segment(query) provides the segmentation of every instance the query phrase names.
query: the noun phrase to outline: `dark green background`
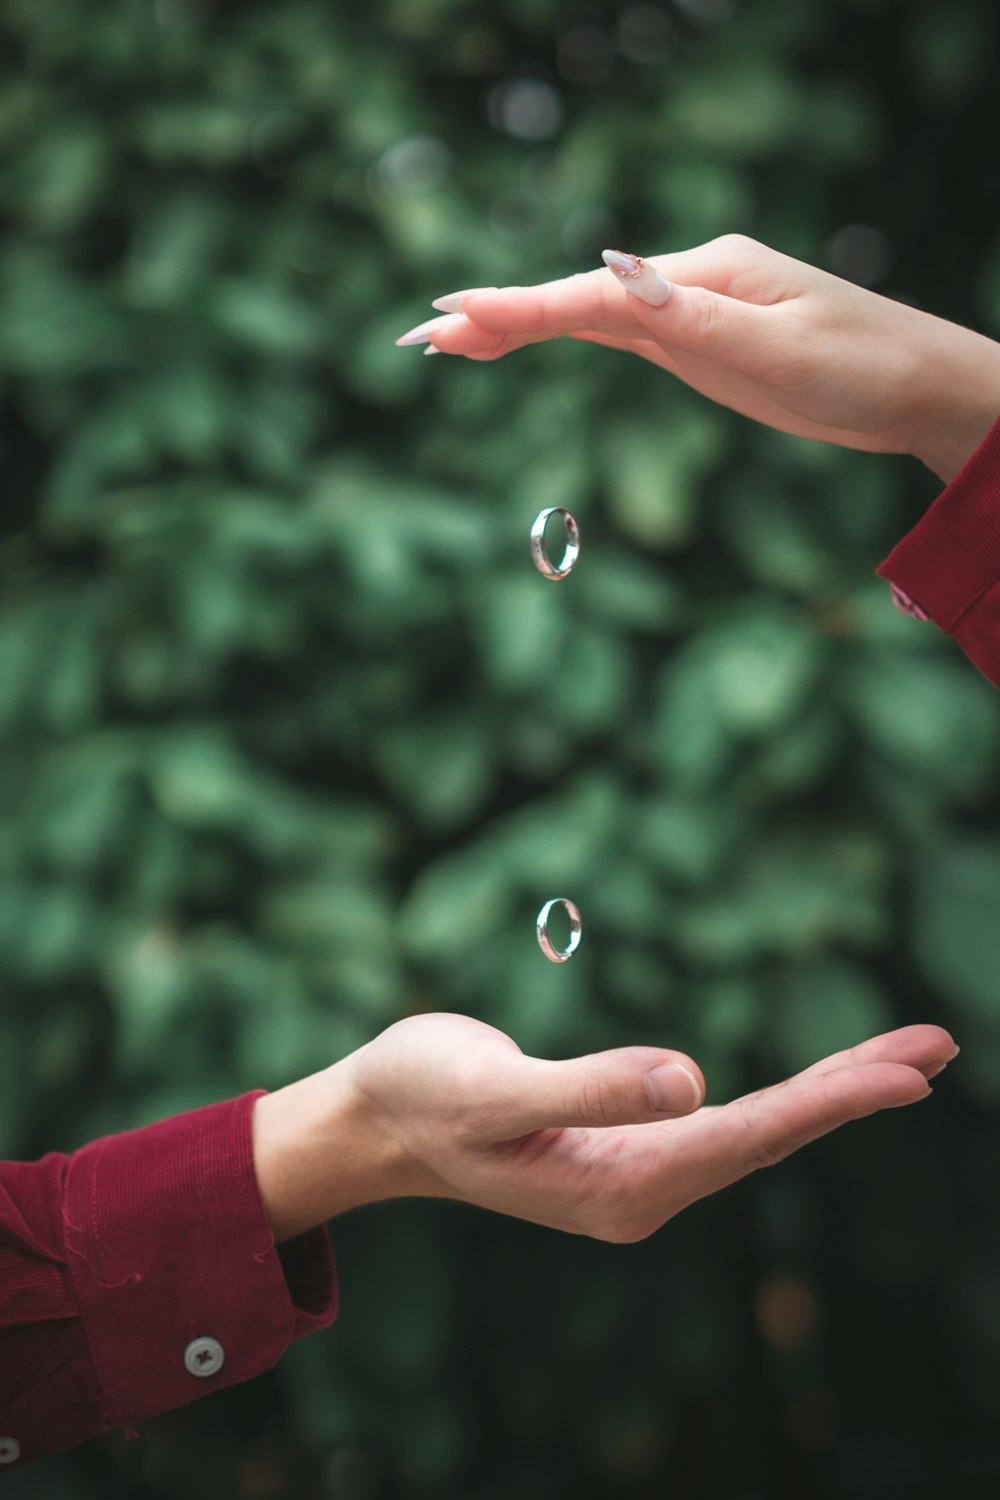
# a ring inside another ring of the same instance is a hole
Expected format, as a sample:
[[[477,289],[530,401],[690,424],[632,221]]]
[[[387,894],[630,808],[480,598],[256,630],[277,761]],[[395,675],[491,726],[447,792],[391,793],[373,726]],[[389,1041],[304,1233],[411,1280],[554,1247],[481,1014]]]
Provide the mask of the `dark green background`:
[[[924,1019],[952,1026],[964,1050],[926,1105],[857,1125],[626,1249],[585,1242],[452,1206],[399,1203],[336,1224],[343,1302],[338,1327],[296,1347],[268,1377],[7,1478],[11,1496],[519,1500],[828,1500],[992,1496],[1000,1491],[1000,833],[996,830],[1000,701],[948,639],[895,613],[872,569],[937,492],[913,460],[841,453],[755,429],[627,357],[572,343],[481,366],[392,346],[445,290],[588,270],[606,243],[651,254],[737,230],[949,317],[1000,335],[998,14],[990,0],[686,0],[673,6],[419,0],[392,3],[6,0],[0,11],[0,406],[5,483],[0,525],[0,955],[4,984],[0,1135],[4,1155],[29,1156],[315,1069],[413,1010],[450,1008],[481,1016],[547,1056],[636,1041],[690,1049],[719,1101],[886,1027]],[[553,590],[530,567],[526,536],[537,509],[560,502],[581,517],[585,553],[571,582]],[[561,890],[581,903],[588,939],[571,966],[546,965],[533,942],[536,908]]]

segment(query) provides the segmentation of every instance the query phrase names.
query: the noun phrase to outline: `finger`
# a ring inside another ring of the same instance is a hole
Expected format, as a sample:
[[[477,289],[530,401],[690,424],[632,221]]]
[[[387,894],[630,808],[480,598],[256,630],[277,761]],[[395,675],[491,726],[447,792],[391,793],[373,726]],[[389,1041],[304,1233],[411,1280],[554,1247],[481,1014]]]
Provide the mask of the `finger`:
[[[660,344],[746,373],[773,369],[780,340],[791,336],[779,308],[741,300],[704,287],[662,282],[658,294],[666,299],[652,305],[632,291],[627,291],[636,323]]]
[[[672,1166],[671,1181],[675,1184],[680,1166],[690,1202],[742,1178],[754,1170],[780,1162],[805,1145],[851,1121],[864,1118],[883,1109],[901,1107],[928,1097],[932,1089],[920,1071],[898,1063],[877,1062],[840,1068],[824,1073],[796,1079],[782,1087],[762,1091],[690,1121],[690,1132]]]
[[[431,342],[432,335],[446,332],[450,324],[462,321],[461,314],[453,316],[440,315],[419,324],[399,336],[395,341],[397,347],[413,347],[427,345]]]
[[[505,338],[538,340],[586,332],[622,337],[636,336],[744,371],[774,368],[776,343],[784,336],[784,326],[776,320],[774,307],[734,298],[700,285],[660,282],[669,288],[665,301],[655,307],[618,283],[610,271],[599,271],[535,287],[502,289],[471,296],[463,302],[465,321],[433,329],[433,343],[447,353],[468,355],[489,351],[492,358],[510,349],[501,347]]]
[[[696,1063],[686,1055],[666,1049],[631,1047],[558,1062],[520,1056],[510,1071],[510,1086],[498,1112],[499,1140],[553,1127],[593,1126],[604,1127],[687,1116],[700,1107],[705,1095],[704,1078]]]
[[[430,342],[443,353],[485,359],[499,358],[524,344],[535,340],[527,336],[521,337],[506,332],[484,329],[463,315],[459,314],[448,317],[430,331]]]
[[[845,1066],[881,1062],[901,1063],[916,1069],[928,1077],[938,1072],[957,1055],[959,1050],[950,1034],[942,1027],[926,1024],[916,1024],[876,1036],[817,1062],[796,1076],[800,1078],[807,1078]]]
[[[624,290],[603,268],[532,286],[496,288],[478,293],[452,294],[434,304],[446,303],[449,310],[455,310],[455,296],[459,296],[461,309],[484,328],[513,333],[531,333],[549,337],[567,334],[582,329],[627,334],[635,316],[634,298],[622,294]],[[651,257],[647,260],[671,283],[708,289],[752,302],[771,303],[793,292],[810,268],[740,235],[727,235],[681,252]]]
[[[543,341],[548,335],[541,334],[529,335],[499,334],[491,330],[485,330],[466,318],[463,323],[454,323],[446,329],[433,329],[429,337],[429,343],[443,353],[456,354],[482,361],[498,359],[521,348]],[[574,340],[599,344],[643,357],[676,374],[676,362],[662,346],[651,340],[633,336],[629,337],[598,333],[591,330],[578,330],[566,335]]]
[[[493,287],[473,287],[451,293],[433,300],[431,304],[434,308],[442,312],[449,313],[461,312],[465,298],[486,291],[497,290]]]
[[[441,352],[481,360],[494,360],[528,345],[544,341],[550,336],[545,333],[506,333],[482,328],[468,317],[455,316],[440,321],[438,326],[429,328],[428,341]]]
[[[546,338],[562,335],[582,328],[625,333],[634,325],[628,298],[613,277],[603,268],[533,286],[500,288],[463,298],[463,312],[482,328],[509,333],[535,335]]]

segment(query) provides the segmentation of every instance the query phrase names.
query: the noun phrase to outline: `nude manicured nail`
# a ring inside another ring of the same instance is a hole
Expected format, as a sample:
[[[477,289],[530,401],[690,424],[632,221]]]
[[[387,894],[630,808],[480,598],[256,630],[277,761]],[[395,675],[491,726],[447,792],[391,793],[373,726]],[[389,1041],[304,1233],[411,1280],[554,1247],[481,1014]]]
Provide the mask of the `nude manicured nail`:
[[[397,346],[404,347],[420,345],[429,342],[429,334],[431,330],[444,322],[445,318],[434,318],[418,325],[404,334],[395,341]]]
[[[651,1108],[662,1113],[688,1113],[702,1105],[703,1092],[697,1079],[689,1070],[679,1064],[664,1064],[651,1069],[646,1076],[646,1090]]]
[[[604,262],[627,291],[652,306],[664,305],[672,293],[672,285],[653,267],[639,257],[629,253],[609,249],[602,252]]]
[[[462,290],[451,293],[434,300],[431,305],[442,312],[449,313],[460,313],[463,309],[464,298],[486,291],[497,290],[493,287],[481,287]]]
[[[444,352],[429,343],[428,346],[424,348],[423,353],[425,357],[440,354]]]

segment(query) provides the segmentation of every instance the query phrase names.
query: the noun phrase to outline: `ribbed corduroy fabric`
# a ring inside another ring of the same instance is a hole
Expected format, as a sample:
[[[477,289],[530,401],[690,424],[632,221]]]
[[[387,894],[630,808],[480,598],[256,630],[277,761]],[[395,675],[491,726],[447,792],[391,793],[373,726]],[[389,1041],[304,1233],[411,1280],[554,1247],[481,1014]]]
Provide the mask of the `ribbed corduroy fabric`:
[[[252,1155],[252,1109],[260,1090],[130,1132],[94,1141],[71,1156],[52,1154],[35,1163],[0,1163],[0,1441],[12,1438],[20,1450],[16,1466],[49,1451],[74,1445],[99,1430],[133,1423],[250,1377],[274,1364],[291,1341],[332,1322],[336,1315],[336,1279],[328,1234],[319,1228],[277,1249],[258,1191]],[[217,1339],[226,1354],[222,1368],[205,1379],[189,1372],[183,1358],[190,1341],[202,1337]]]
[[[970,659],[995,685],[1000,686],[1000,417],[987,436],[944,491],[876,571],[898,587],[942,629],[954,637]]]

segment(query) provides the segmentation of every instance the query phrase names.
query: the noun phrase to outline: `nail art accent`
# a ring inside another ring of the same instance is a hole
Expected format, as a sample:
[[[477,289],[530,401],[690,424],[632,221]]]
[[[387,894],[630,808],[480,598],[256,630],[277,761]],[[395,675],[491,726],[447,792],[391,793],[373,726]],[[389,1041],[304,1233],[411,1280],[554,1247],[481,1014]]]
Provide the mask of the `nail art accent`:
[[[626,290],[648,304],[654,306],[660,306],[666,303],[672,292],[672,286],[657,270],[639,257],[629,253],[609,249],[602,252],[602,259]]]
[[[444,322],[444,318],[439,317],[427,321],[418,325],[404,334],[395,341],[396,345],[400,347],[415,346],[429,342],[429,331]]]

